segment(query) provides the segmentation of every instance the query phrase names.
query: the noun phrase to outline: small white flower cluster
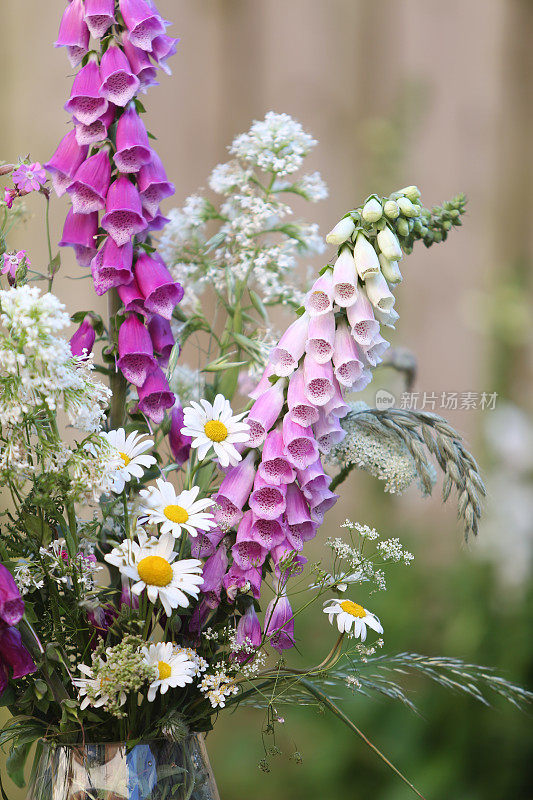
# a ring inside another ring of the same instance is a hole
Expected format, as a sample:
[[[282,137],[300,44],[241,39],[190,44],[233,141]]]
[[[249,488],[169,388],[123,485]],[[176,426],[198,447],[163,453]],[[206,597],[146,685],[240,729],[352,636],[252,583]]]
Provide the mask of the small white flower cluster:
[[[196,305],[200,293],[210,285],[224,293],[227,279],[252,281],[259,288],[266,304],[289,300],[300,303],[304,293],[288,283],[287,276],[296,268],[297,254],[323,253],[324,243],[317,226],[297,221],[286,222],[292,214],[292,208],[280,199],[282,195],[298,195],[313,203],[327,197],[327,187],[317,172],[303,176],[293,182],[281,178],[297,171],[316,142],[297,122],[287,115],[269,112],[263,121],[255,121],[249,131],[237,137],[229,149],[235,160],[216,166],[209,179],[209,187],[224,198],[218,210],[206,200],[196,195],[189,198],[182,209],[170,211],[170,220],[161,237],[160,247],[162,255],[172,267],[174,277],[187,287],[183,304]],[[209,220],[217,220],[220,226],[216,234],[206,241],[206,226]]]
[[[225,708],[226,699],[230,696],[237,694],[239,690],[237,686],[225,670],[225,666],[222,662],[215,665],[215,672],[211,674],[206,674],[198,685],[199,690],[206,695],[210,702],[213,708]]]
[[[41,565],[36,562],[29,560],[21,560],[16,566],[13,573],[14,578],[20,593],[23,596],[40,589],[44,587],[44,577]]]
[[[385,560],[391,560],[395,562],[402,562],[408,566],[414,558],[414,555],[404,549],[398,538],[392,538],[390,539],[381,541],[377,544],[377,548]]]
[[[208,662],[196,652],[193,648],[174,645],[174,652],[177,654],[183,654],[194,664],[195,670],[193,674],[195,677],[199,677],[208,669]]]

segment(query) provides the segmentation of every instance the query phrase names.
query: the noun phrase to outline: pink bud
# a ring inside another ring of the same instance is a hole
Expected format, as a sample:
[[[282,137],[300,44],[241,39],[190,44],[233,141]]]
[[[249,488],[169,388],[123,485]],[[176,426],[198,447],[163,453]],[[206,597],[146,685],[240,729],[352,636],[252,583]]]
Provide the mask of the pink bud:
[[[85,318],[77,330],[70,339],[70,347],[73,355],[78,356],[84,356],[91,353],[95,342],[96,335],[89,316]]]

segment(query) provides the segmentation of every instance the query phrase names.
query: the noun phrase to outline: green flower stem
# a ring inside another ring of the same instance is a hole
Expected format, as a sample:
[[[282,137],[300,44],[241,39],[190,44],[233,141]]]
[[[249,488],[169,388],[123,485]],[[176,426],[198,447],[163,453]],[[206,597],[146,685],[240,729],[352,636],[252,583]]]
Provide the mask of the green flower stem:
[[[48,291],[51,292],[53,283],[54,275],[52,269],[52,262],[53,260],[52,251],[50,229],[50,222],[49,218],[50,206],[50,192],[45,192],[45,227],[48,251],[49,262]]]

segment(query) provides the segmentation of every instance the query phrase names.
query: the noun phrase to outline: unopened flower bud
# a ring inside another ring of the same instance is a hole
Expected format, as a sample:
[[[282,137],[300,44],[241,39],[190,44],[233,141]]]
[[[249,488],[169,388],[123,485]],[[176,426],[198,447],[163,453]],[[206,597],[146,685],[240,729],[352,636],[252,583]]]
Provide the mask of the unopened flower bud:
[[[392,261],[400,260],[402,257],[402,253],[400,245],[396,236],[390,228],[386,227],[377,234],[377,241],[381,251],[386,258]],[[398,222],[399,225],[400,220]]]
[[[416,185],[410,185],[400,190],[400,194],[404,195],[406,197],[413,202],[417,202],[421,195],[420,191]]]
[[[4,176],[11,173],[15,168],[16,167],[12,164],[2,164],[4,165],[0,165],[0,176]]]
[[[391,219],[395,219],[399,216],[400,212],[399,206],[395,200],[388,200],[384,206],[384,212],[387,217]]]
[[[365,221],[370,223],[378,221],[382,215],[382,208],[380,203],[374,198],[372,198],[366,202],[362,210],[362,216]]]
[[[399,235],[406,238],[409,234],[409,225],[406,219],[401,218],[397,220],[396,224],[396,228]]]
[[[401,212],[404,216],[409,218],[414,217],[418,214],[417,213],[413,204],[407,197],[398,197],[397,203],[399,207]]]
[[[363,234],[359,233],[356,240],[354,251],[354,259],[357,272],[361,279],[365,280],[367,276],[379,273],[379,261],[375,250],[373,246]],[[378,240],[379,242],[379,233]]]
[[[379,261],[382,273],[384,277],[389,283],[396,284],[402,282],[402,277],[397,261],[389,260],[381,252],[379,255]]]
[[[348,240],[354,231],[355,225],[351,217],[345,217],[338,222],[330,232],[326,235],[326,242],[330,244],[339,245]]]

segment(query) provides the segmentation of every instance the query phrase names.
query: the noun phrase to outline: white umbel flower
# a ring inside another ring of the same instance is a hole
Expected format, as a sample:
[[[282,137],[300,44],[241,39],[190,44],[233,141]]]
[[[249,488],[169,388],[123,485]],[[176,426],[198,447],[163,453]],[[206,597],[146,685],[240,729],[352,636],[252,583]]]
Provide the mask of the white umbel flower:
[[[207,498],[197,500],[200,489],[196,486],[177,494],[173,484],[163,479],[157,479],[155,487],[139,491],[142,498],[142,510],[147,514],[148,522],[161,525],[160,532],[165,533],[170,532],[176,539],[181,536],[183,527],[193,538],[197,536],[199,530],[205,532],[215,527],[214,516],[204,509],[214,505],[213,501]]]
[[[173,550],[175,541],[172,533],[164,533],[155,544],[148,543],[144,548],[136,542],[131,543],[131,560],[129,564],[119,566],[120,572],[134,582],[132,592],[138,596],[146,589],[149,600],[154,603],[159,599],[166,613],[169,617],[175,607],[189,607],[189,595],[197,599],[199,594],[199,587],[204,581],[202,574],[202,562],[196,559],[187,559],[174,562],[178,554]]]
[[[132,477],[142,478],[144,470],[156,463],[155,456],[145,454],[153,447],[154,442],[135,431],[126,436],[124,428],[106,432],[102,432],[101,436],[107,440],[109,444],[117,450],[121,464],[119,469],[110,475],[110,487],[112,491],[118,494],[122,492],[126,483],[130,481]]]
[[[222,468],[235,465],[243,458],[234,445],[238,443],[245,443],[249,438],[249,428],[248,423],[241,421],[246,414],[233,415],[230,403],[223,395],[217,394],[213,404],[203,399],[198,403],[192,401],[190,406],[184,409],[184,426],[180,431],[185,435],[193,437],[192,447],[198,449],[198,458],[201,462],[206,456],[212,447]]]
[[[328,614],[329,620],[332,625],[335,617],[338,629],[341,634],[345,633],[356,638],[360,638],[363,643],[366,640],[367,632],[367,626],[371,628],[379,634],[383,634],[383,628],[378,618],[362,606],[350,600],[344,600],[340,601],[334,599],[325,603],[324,613]]]
[[[184,651],[177,651],[172,643],[158,643],[142,648],[146,664],[157,669],[157,678],[150,684],[147,697],[149,702],[154,702],[158,689],[162,696],[170,688],[183,687],[187,684],[192,682],[197,667]]]

